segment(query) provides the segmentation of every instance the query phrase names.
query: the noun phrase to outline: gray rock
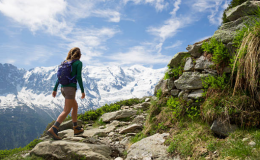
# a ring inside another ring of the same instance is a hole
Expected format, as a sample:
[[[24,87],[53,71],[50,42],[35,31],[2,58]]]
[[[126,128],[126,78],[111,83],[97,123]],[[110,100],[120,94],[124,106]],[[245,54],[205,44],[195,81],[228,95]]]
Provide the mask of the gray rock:
[[[179,98],[182,97],[185,92],[183,89],[178,95]]]
[[[73,129],[73,124],[72,120],[68,120],[68,121],[63,122],[60,124],[59,131],[61,131],[69,129]],[[82,126],[82,121],[80,120],[77,121],[78,126]]]
[[[123,158],[119,157],[118,157],[114,160],[125,160]]]
[[[200,50],[203,43],[203,42],[199,43],[196,43],[192,45],[190,45],[186,48],[188,51],[188,53],[190,53],[192,57],[196,58],[200,57],[202,53],[201,50]]]
[[[139,124],[133,124],[129,126],[120,130],[119,132],[120,134],[134,132],[136,131],[134,130],[141,129],[143,128],[143,125]]]
[[[195,69],[201,70],[210,68],[211,65],[213,65],[215,64],[207,59],[205,58],[207,57],[202,56],[200,57],[196,60]]]
[[[120,145],[121,144],[126,146],[128,144],[129,144],[131,137],[126,137],[120,141]]]
[[[188,98],[196,99],[201,98],[203,94],[203,90],[199,89],[201,90],[196,90],[192,92],[188,95]]]
[[[183,58],[184,57],[190,54],[186,52],[178,52],[180,53],[176,53],[169,63],[168,66],[172,68],[178,67],[180,63]]]
[[[186,62],[184,67],[184,71],[191,71],[192,70],[194,66],[193,61],[191,57],[188,57],[186,60]]]
[[[158,90],[161,89],[162,85],[166,83],[166,81],[162,78],[155,87],[154,92],[155,97],[156,95]]]
[[[141,124],[143,124],[145,120],[145,117],[143,115],[139,115],[133,119],[132,123]]]
[[[167,79],[168,90],[171,90],[175,88],[174,81],[171,77],[170,79]]]
[[[243,138],[242,141],[244,142],[248,140],[250,138]]]
[[[130,117],[136,114],[137,111],[135,110],[118,110],[120,111],[111,112],[103,114],[100,119],[104,120],[102,121],[104,122],[108,122],[110,121],[119,119],[124,118]]]
[[[168,135],[169,137],[169,133],[158,134],[158,133],[154,135],[143,139],[140,141],[133,144],[128,151],[127,157],[126,160],[141,160],[148,157],[149,158],[156,160],[168,160],[172,159],[168,156],[167,148],[168,147],[164,145],[165,139]]]
[[[211,75],[216,76],[218,75],[217,70],[207,69],[203,70],[206,72],[204,73],[207,73]]]
[[[112,152],[110,147],[105,145],[90,144],[86,143],[74,142],[62,140],[63,141],[45,141],[38,144],[31,150],[30,155],[34,154],[34,155],[46,157],[60,159],[68,160],[71,159],[75,159],[76,154],[79,158],[83,157],[87,159],[104,160],[113,160],[110,156]]]
[[[180,91],[181,90],[175,89],[173,90],[171,90],[171,95],[174,96],[178,96],[178,95]]]
[[[241,17],[249,15],[254,15],[255,13],[258,9],[259,6],[260,8],[260,2],[258,1],[249,1],[242,3],[243,4],[237,6],[230,9],[225,12],[226,16],[227,19],[231,21],[233,21]]]
[[[222,136],[226,137],[231,133],[233,132],[238,128],[237,125],[230,124],[227,122],[226,121],[224,122],[219,119],[218,119],[214,121],[210,129],[216,134],[220,136]]]
[[[146,98],[145,101],[146,102],[150,102],[152,100],[150,98]]]
[[[175,85],[178,88],[176,89],[186,90],[186,89],[190,90],[197,89],[201,89],[203,88],[202,83],[202,78],[206,77],[209,75],[207,74],[201,74],[198,72],[184,72],[180,77],[179,79],[174,81]]]
[[[227,44],[233,41],[234,37],[235,37],[236,33],[237,30],[241,30],[241,29],[246,26],[244,25],[248,23],[249,25],[253,23],[256,18],[256,16],[247,16],[237,19],[237,20],[222,24],[222,26],[216,31],[212,37],[217,39],[221,41],[226,44]],[[257,20],[259,20],[258,18]]]

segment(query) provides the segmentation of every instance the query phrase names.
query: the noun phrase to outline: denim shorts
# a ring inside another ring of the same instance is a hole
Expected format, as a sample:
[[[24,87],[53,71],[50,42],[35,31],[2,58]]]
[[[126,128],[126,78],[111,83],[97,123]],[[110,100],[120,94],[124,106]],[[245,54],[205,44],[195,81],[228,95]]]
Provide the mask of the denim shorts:
[[[76,88],[74,87],[62,87],[61,90],[62,95],[66,98],[64,99],[75,99],[76,92]]]

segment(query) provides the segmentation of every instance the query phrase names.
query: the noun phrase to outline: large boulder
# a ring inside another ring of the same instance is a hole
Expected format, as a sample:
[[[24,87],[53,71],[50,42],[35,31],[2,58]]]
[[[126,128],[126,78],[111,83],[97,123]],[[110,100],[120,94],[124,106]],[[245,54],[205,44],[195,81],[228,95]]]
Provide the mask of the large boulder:
[[[237,19],[241,17],[250,15],[254,15],[255,13],[258,9],[259,6],[260,8],[260,2],[258,1],[249,1],[242,3],[243,4],[237,6],[230,9],[225,12],[226,16],[227,19],[231,21],[237,20]]]
[[[78,142],[74,142],[62,140],[60,141],[45,141],[38,144],[31,150],[30,154],[33,155],[33,154],[38,156],[47,157],[50,159],[62,159],[66,160],[75,159],[86,158],[84,159],[107,160],[111,160],[113,159],[109,156],[112,154],[111,148],[109,146],[105,145],[91,144]]]
[[[223,136],[226,137],[231,133],[235,131],[237,129],[238,129],[237,125],[235,125],[231,124],[226,121],[223,121],[219,119],[218,119],[214,121],[210,129],[216,134],[219,136]]]
[[[184,72],[180,77],[179,79],[174,81],[175,85],[177,88],[178,89],[185,90],[202,89],[203,87],[202,82],[202,78],[206,77],[209,75],[207,74],[201,74],[198,72]]]
[[[132,110],[121,110],[113,112],[106,113],[102,115],[100,119],[102,119],[103,122],[110,122],[110,121],[119,119],[126,118],[130,117],[136,114],[137,111],[135,110],[130,109]]]
[[[201,45],[202,47],[203,42],[200,42],[196,43],[192,45],[188,45],[188,47],[186,48],[192,57],[196,58],[200,57],[202,53],[201,49]]]
[[[237,30],[241,30],[244,26],[245,28],[245,24],[249,24],[249,25],[253,23],[256,18],[256,16],[245,16],[243,17],[237,19],[237,20],[222,24],[220,28],[216,31],[212,37],[217,39],[221,41],[226,44],[227,44],[233,41],[234,37],[235,37],[236,33]]]
[[[133,144],[128,151],[126,160],[141,160],[145,159],[162,160],[168,160],[172,159],[169,155],[167,151],[167,146],[164,145],[165,138],[170,135],[167,133],[160,134],[158,133],[154,135],[143,139],[140,141]]]
[[[189,53],[185,52],[178,52],[180,53],[176,53],[169,63],[168,66],[172,68],[178,67],[179,66],[181,61],[185,56],[190,55]]]
[[[200,57],[197,59],[196,58],[196,63],[194,68],[200,70],[211,68],[209,67],[215,64],[207,59],[205,58],[207,57],[202,56]]]

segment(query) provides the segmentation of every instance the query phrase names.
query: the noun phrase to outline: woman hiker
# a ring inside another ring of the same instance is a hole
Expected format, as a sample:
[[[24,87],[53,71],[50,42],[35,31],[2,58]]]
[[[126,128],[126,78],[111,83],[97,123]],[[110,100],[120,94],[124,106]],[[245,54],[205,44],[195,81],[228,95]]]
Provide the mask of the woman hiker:
[[[76,78],[77,81],[73,82],[75,83],[70,83],[67,85],[61,85],[61,92],[65,99],[65,104],[63,112],[59,115],[56,121],[53,126],[49,129],[47,133],[51,136],[52,136],[54,140],[61,140],[62,138],[58,136],[58,132],[60,124],[63,122],[72,109],[72,114],[71,112],[73,125],[74,135],[76,135],[84,132],[85,131],[81,128],[77,126],[77,117],[78,105],[75,98],[77,86],[77,82],[78,82],[82,93],[81,99],[85,99],[85,95],[81,76],[82,67],[82,63],[79,59],[81,58],[81,52],[79,48],[75,47],[69,51],[66,60],[69,62],[73,61],[72,62],[72,69],[71,76]],[[57,90],[59,83],[58,79],[53,90],[52,95],[55,99],[57,92]]]

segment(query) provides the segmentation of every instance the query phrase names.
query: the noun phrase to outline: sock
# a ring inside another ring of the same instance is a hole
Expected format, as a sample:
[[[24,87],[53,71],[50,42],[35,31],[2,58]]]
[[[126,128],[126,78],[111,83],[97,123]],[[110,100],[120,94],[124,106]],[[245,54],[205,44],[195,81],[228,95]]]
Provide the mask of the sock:
[[[73,122],[73,126],[77,126],[77,122]]]
[[[55,126],[59,128],[60,124],[60,123],[56,121],[54,124],[54,126]]]

